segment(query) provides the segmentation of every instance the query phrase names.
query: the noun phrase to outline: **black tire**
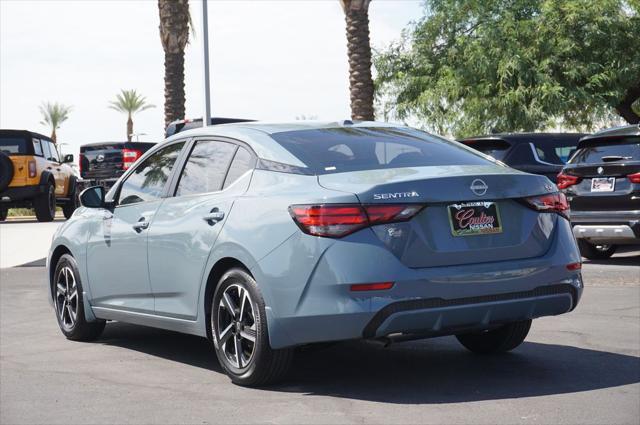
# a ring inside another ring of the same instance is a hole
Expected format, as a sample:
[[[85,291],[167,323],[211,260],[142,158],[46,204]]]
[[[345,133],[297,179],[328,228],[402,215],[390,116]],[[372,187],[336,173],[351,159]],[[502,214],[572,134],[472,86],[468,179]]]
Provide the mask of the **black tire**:
[[[49,222],[54,220],[56,204],[55,199],[55,188],[54,183],[48,182],[43,193],[38,195],[34,200],[33,203],[37,220],[41,222]]]
[[[0,222],[1,222],[5,221],[8,215],[8,209],[6,208],[0,208]]]
[[[14,168],[12,162],[8,156],[2,152],[0,152],[0,192],[4,190],[9,184],[13,178],[14,172]]]
[[[582,256],[588,259],[593,260],[597,260],[608,259],[615,253],[617,249],[617,245],[595,245],[583,239],[578,239],[577,241],[580,252]]]
[[[456,335],[456,337],[463,346],[474,353],[483,354],[492,354],[506,352],[512,350],[522,344],[526,337],[531,327],[532,320],[525,320],[504,325],[497,329],[475,333]]]
[[[234,268],[224,274],[218,284],[211,301],[210,321],[216,354],[222,367],[234,383],[244,386],[262,386],[274,383],[283,378],[290,366],[293,356],[293,349],[279,349],[275,350],[270,347],[268,333],[264,300],[256,283],[252,276],[244,270],[239,268]],[[236,306],[233,316],[229,313],[229,309],[223,299],[225,294],[232,300],[232,306]],[[238,339],[240,346],[240,361],[234,360],[231,351],[238,352],[236,348]],[[249,339],[243,339],[243,334],[249,334],[254,338],[253,344]],[[241,302],[245,295],[247,296],[244,309]],[[224,343],[220,335],[224,332]],[[235,293],[239,294],[237,298],[233,297]],[[240,310],[244,310],[241,316]],[[225,326],[225,322],[231,323]],[[224,325],[225,329],[219,329]]]
[[[74,184],[74,188],[69,194],[69,201],[63,205],[62,209],[63,209],[64,218],[68,219],[72,216],[74,211],[79,207],[79,195],[77,192],[77,188]]]
[[[86,321],[84,309],[82,285],[77,264],[74,258],[68,254],[64,254],[58,261],[55,270],[51,287],[55,313],[60,329],[67,339],[78,341],[92,341],[99,337],[102,333],[105,327],[106,322],[102,320],[91,322]]]

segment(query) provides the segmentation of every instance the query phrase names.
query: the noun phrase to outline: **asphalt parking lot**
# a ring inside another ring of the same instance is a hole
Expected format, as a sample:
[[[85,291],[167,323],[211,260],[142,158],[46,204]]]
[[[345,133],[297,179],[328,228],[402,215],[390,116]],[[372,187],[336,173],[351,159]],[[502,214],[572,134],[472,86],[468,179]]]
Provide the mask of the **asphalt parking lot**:
[[[536,320],[526,343],[512,353],[495,357],[477,357],[463,350],[453,337],[396,344],[386,348],[372,342],[348,342],[300,351],[287,383],[267,389],[247,389],[232,385],[221,370],[206,339],[119,323],[109,323],[102,338],[93,344],[65,341],[46,300],[44,267],[5,268],[0,271],[0,423],[466,423],[638,424],[640,413],[640,252],[632,251],[607,261],[584,263],[586,290],[580,306],[570,314]]]

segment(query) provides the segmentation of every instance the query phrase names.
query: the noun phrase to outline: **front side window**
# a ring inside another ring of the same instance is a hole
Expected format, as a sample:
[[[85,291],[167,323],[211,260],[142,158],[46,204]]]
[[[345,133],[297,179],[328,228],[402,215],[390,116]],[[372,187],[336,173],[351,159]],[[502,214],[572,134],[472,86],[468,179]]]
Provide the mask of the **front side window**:
[[[182,196],[201,193],[207,193],[221,190],[230,163],[237,148],[234,144],[224,142],[212,141],[198,141],[194,146],[187,162],[182,172],[175,196]]]
[[[160,197],[173,167],[180,153],[184,142],[171,145],[159,150],[150,156],[140,164],[136,168],[127,178],[123,183],[121,188],[119,198],[119,205],[125,205],[156,200]]]
[[[48,154],[46,155],[47,159],[51,161],[60,162],[57,150],[55,145],[51,142],[46,140],[42,140],[43,145],[44,143],[45,149],[45,154],[48,150]]]
[[[380,127],[370,128],[356,127],[288,131],[271,134],[272,138],[302,162],[315,174],[322,174],[353,171],[408,167],[415,167],[441,165],[486,165],[490,163],[487,159],[455,143],[419,131],[406,128]]]

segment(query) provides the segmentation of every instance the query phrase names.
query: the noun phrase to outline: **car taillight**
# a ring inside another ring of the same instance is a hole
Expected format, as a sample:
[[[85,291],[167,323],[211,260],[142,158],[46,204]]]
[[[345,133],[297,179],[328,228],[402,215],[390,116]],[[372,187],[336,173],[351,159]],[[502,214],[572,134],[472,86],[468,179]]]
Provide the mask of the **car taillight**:
[[[293,205],[288,208],[293,219],[303,232],[315,236],[340,238],[363,228],[373,225],[396,222],[407,221],[417,214],[424,206],[415,204],[371,205],[345,204],[326,204],[322,205]]]
[[[142,152],[138,150],[132,149],[123,149],[122,153],[123,159],[123,164],[122,168],[125,170],[129,168],[142,154]]]
[[[640,183],[640,173],[634,173],[636,174],[631,174],[627,176],[630,182],[635,183]]]
[[[28,163],[28,168],[29,178],[33,178],[37,176],[36,162],[33,160],[29,160]]]
[[[566,218],[569,218],[570,208],[565,195],[559,192],[549,194],[525,198],[524,201],[529,207],[541,212],[550,212],[557,213]]]
[[[579,177],[561,173],[560,172],[557,176],[557,185],[559,189],[565,189],[580,182],[581,178]]]

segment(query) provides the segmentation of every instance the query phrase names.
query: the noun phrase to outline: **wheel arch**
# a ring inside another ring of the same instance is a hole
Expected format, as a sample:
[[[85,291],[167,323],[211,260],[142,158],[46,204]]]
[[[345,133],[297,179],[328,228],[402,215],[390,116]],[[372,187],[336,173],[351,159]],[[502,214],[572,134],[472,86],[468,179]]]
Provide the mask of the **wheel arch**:
[[[53,251],[50,258],[49,265],[49,272],[48,270],[49,278],[49,287],[51,299],[54,295],[53,290],[53,284],[55,271],[58,262],[61,257],[65,254],[73,255],[71,251],[67,246],[63,245],[58,245]]]
[[[48,171],[43,171],[41,174],[40,181],[40,185],[44,185],[50,182],[51,183],[55,186],[55,179],[52,173]]]
[[[212,339],[211,319],[210,321],[211,309],[211,304],[209,301],[212,297],[215,290],[222,276],[229,270],[233,268],[240,268],[253,277],[253,276],[249,268],[241,261],[232,257],[223,257],[216,262],[211,269],[208,275],[203,300],[205,316],[204,314],[207,338]]]

